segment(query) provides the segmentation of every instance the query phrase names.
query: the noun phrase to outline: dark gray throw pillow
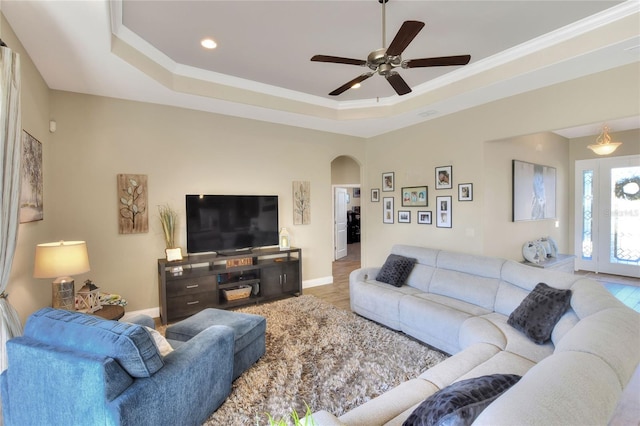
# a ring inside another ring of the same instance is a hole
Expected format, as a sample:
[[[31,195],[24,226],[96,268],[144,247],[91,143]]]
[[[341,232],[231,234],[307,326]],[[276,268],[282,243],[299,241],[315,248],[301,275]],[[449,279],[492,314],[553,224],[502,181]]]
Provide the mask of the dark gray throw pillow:
[[[405,282],[412,270],[416,261],[416,259],[393,254],[390,254],[387,258],[384,264],[378,274],[375,280],[393,285],[400,288]]]
[[[543,283],[539,283],[525,298],[521,303],[511,314],[508,319],[508,324],[522,332],[530,339],[538,344],[543,344],[550,340],[552,332],[556,324],[562,316],[570,307],[571,295],[571,290],[564,290],[553,288]]]
[[[404,422],[402,426],[435,426],[454,425],[459,426],[472,424],[482,411],[503,393],[520,380],[521,376],[509,374],[494,374],[465,380],[454,383],[440,390],[421,403]]]

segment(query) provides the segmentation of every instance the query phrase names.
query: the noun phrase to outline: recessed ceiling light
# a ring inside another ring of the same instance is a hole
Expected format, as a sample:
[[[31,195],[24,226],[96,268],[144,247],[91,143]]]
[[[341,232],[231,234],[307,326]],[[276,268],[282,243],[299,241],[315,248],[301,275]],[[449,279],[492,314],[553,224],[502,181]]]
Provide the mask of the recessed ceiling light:
[[[217,47],[217,43],[212,39],[210,38],[206,38],[202,40],[201,39],[201,44],[204,48],[209,49],[213,49]]]

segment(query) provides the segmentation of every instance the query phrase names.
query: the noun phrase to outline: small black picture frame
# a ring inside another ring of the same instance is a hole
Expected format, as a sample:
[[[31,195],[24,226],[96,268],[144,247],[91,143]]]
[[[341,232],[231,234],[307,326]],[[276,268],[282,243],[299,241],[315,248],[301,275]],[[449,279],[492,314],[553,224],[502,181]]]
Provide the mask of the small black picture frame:
[[[398,210],[398,223],[411,223],[411,211],[407,210]]]

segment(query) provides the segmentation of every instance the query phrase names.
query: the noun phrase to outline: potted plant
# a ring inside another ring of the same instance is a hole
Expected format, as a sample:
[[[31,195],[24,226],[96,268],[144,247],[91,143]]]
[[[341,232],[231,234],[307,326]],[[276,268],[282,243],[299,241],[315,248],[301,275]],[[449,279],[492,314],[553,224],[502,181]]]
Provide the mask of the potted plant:
[[[181,249],[175,245],[175,233],[178,217],[178,213],[171,207],[168,204],[158,207],[160,219],[162,225],[165,242],[166,250],[165,250],[168,261],[178,260],[182,259]]]

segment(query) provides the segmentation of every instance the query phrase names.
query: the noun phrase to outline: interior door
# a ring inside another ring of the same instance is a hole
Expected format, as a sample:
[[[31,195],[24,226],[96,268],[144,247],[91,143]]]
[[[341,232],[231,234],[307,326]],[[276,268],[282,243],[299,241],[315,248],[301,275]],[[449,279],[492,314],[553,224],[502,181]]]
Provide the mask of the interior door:
[[[640,277],[640,156],[628,156],[576,161],[576,219],[575,230],[576,240],[575,249],[577,257],[576,268],[583,270],[636,277]]]
[[[335,231],[335,261],[346,256],[347,256],[347,192],[346,188],[335,188],[335,198],[334,203],[335,209],[334,213]]]

